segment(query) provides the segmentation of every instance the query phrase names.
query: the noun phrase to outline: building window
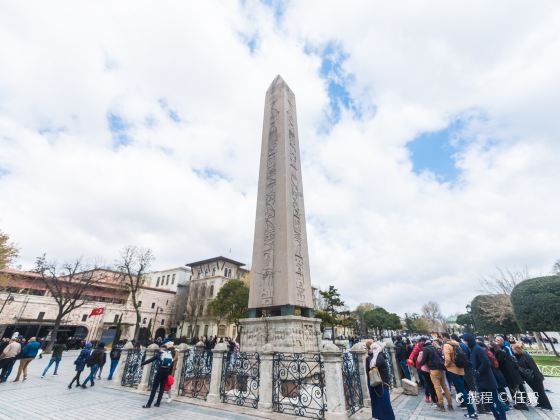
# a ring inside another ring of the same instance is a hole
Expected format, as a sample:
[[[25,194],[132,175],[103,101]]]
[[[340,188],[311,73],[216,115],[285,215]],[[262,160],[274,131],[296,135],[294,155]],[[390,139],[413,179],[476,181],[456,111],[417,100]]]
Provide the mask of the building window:
[[[167,275],[166,281],[166,285],[168,285],[169,284],[170,276],[171,275]]]
[[[145,318],[143,318],[142,324],[146,324],[147,319]]]
[[[227,278],[230,278],[232,274],[232,272],[231,268],[225,268],[224,272],[224,276]]]
[[[151,309],[155,308],[155,302],[152,302],[151,308],[153,308]]]
[[[176,274],[172,274],[171,284],[174,284]]]
[[[83,314],[82,318],[82,322],[86,322],[88,318],[88,315],[87,314]]]
[[[160,282],[160,277],[157,278],[156,287],[158,287]]]
[[[38,316],[37,317],[38,320],[40,320],[44,319],[45,312],[39,312]]]
[[[141,307],[142,303],[142,301],[138,301],[138,307]]]
[[[203,276],[208,277],[209,273],[208,269],[205,270],[205,275]]]
[[[119,315],[118,314],[114,316],[114,323],[118,323],[119,319]]]
[[[192,325],[189,325],[188,328],[187,336],[190,337],[192,336],[193,328],[192,330]]]
[[[212,276],[215,276],[216,272],[216,267],[214,267],[212,271]]]
[[[168,306],[168,300],[166,300],[166,306]]]
[[[200,305],[199,310],[199,316],[202,316],[203,314],[204,306],[202,305]]]
[[[161,321],[161,322],[162,327],[165,323],[165,321],[163,318]]]
[[[204,327],[204,336],[208,337],[208,331],[209,327],[210,326],[206,325]]]
[[[209,297],[213,297],[214,291],[214,287],[212,284],[209,288]]]

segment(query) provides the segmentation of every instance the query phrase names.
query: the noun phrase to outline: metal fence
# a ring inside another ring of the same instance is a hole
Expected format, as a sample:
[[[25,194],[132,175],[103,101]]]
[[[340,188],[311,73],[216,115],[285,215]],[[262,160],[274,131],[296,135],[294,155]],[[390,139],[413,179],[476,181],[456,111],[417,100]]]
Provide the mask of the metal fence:
[[[398,386],[397,385],[395,374],[395,369],[399,369],[397,368],[399,367],[393,366],[393,360],[387,348],[383,348],[383,354],[385,357],[387,364],[388,368],[389,380],[389,384],[390,388],[394,388]]]
[[[241,353],[229,352],[224,354],[222,361],[222,375],[220,385],[220,395],[222,402],[236,405],[257,408],[259,400],[259,386],[260,358],[258,353]]]
[[[320,354],[311,354],[297,353],[293,354],[275,353],[273,357],[273,375],[272,380],[273,392],[272,399],[273,411],[281,413],[304,417],[324,419],[327,408],[325,390],[325,384],[324,363]]]
[[[197,350],[189,349],[184,355],[179,386],[179,395],[194,398],[206,400],[209,391],[212,365],[212,352],[205,350]]]
[[[160,365],[161,363],[161,359],[157,357],[151,364],[149,375],[148,386],[148,390],[152,390],[153,383]]]
[[[355,413],[363,407],[364,403],[362,391],[358,356],[356,353],[348,352],[343,352],[342,368],[342,372],[346,409],[351,415]]]
[[[121,381],[121,385],[128,387],[137,388],[141,380],[143,370],[141,364],[145,357],[145,352],[139,349],[135,349],[127,351],[127,355],[124,369]]]

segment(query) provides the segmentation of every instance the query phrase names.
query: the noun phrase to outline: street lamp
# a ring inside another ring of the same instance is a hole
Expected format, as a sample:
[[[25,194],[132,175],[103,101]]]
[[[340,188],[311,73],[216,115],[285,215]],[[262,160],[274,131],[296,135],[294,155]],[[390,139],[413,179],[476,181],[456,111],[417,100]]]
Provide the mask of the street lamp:
[[[470,319],[472,323],[473,329],[474,331],[472,332],[476,332],[476,327],[474,319],[474,317],[472,314],[472,308],[470,304],[467,304],[466,307],[467,314],[470,315]]]
[[[4,302],[1,308],[0,309],[0,313],[2,313],[4,308],[7,303],[7,302],[11,302],[10,303],[15,301],[15,299],[12,293],[9,293]]]

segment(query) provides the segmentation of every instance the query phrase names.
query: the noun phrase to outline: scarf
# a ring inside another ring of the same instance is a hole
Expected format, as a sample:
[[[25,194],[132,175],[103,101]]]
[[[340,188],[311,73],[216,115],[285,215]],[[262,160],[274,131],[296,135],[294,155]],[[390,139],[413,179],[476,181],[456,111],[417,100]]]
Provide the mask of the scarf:
[[[369,366],[370,370],[371,369],[376,366],[376,362],[379,354],[384,350],[385,346],[385,344],[380,342],[373,342],[368,351],[368,353],[372,355]]]

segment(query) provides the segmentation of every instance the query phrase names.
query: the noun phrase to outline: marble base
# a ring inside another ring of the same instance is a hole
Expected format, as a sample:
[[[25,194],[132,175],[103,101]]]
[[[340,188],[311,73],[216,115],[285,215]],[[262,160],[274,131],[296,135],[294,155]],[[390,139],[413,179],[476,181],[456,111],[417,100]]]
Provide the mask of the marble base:
[[[287,316],[282,316],[240,319],[241,328],[240,345],[241,351],[248,352],[260,352],[265,344],[269,344],[268,348],[275,352],[296,353],[318,353],[320,349],[321,337],[320,326],[321,320],[316,318],[311,318],[292,315]]]

